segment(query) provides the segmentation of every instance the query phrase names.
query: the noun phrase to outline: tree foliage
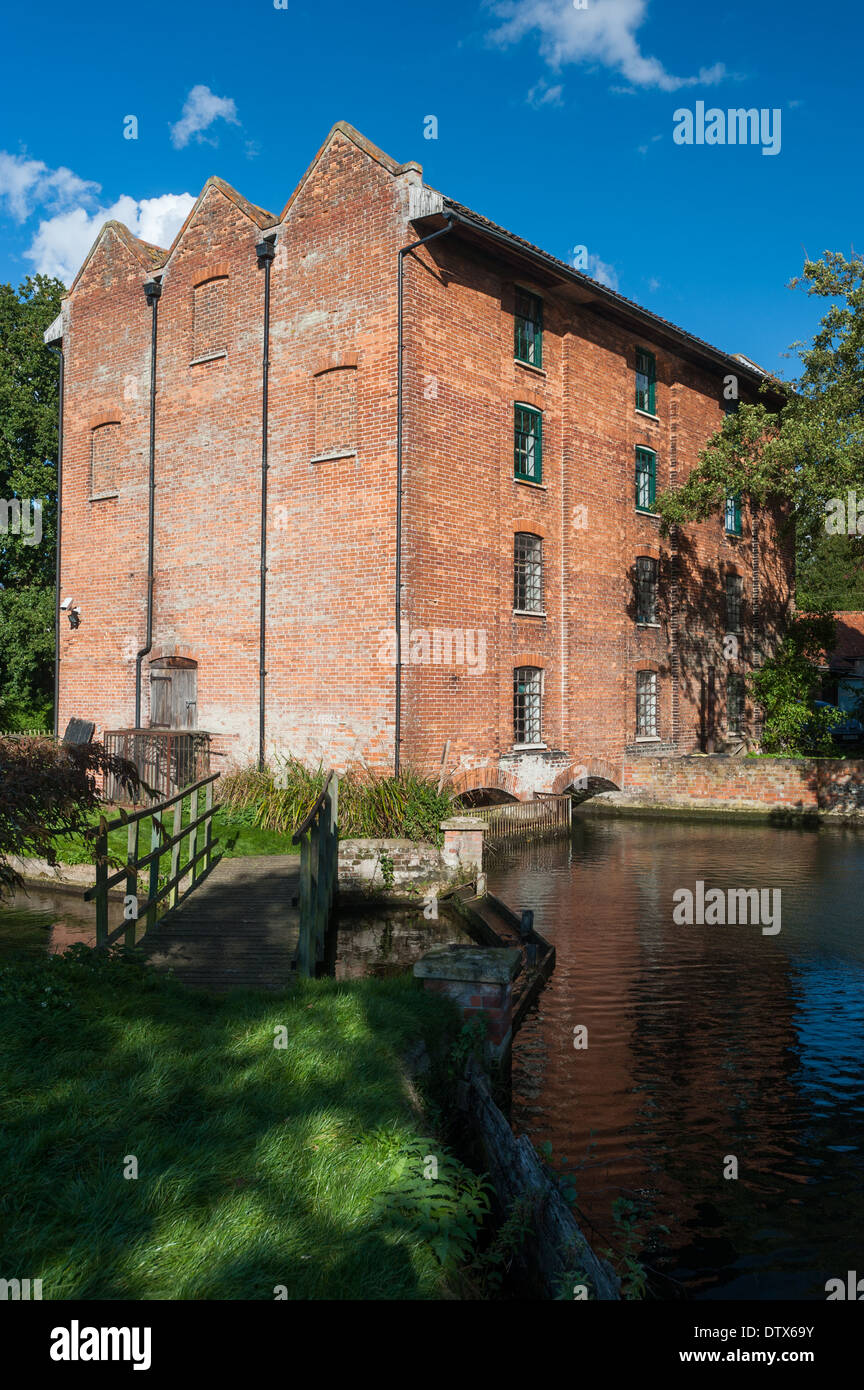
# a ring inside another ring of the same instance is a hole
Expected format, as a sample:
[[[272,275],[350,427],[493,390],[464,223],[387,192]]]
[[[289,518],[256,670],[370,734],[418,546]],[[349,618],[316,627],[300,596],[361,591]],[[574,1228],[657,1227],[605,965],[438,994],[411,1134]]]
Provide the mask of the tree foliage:
[[[6,528],[6,508],[4,504],[0,534],[0,728],[35,727],[47,718],[51,703],[54,644],[53,622],[56,539],[56,473],[59,364],[56,355],[46,350],[42,334],[59,312],[64,289],[60,281],[40,275],[27,278],[17,290],[10,284],[0,285],[0,502],[23,501],[41,503],[41,539],[37,545]]]
[[[126,760],[109,753],[99,744],[67,746],[48,739],[0,739],[0,895],[21,881],[10,861],[12,857],[42,857],[52,864],[57,862],[54,837],[88,831],[91,813],[100,803],[99,780],[107,774],[115,775],[131,792],[137,790],[138,780],[134,767]]]
[[[763,751],[791,756],[807,754],[827,754],[833,751],[832,728],[845,717],[837,709],[815,708],[814,703],[821,679],[821,665],[826,654],[834,645],[836,624],[832,614],[820,614],[793,617],[774,655],[747,678],[751,694],[764,711],[764,722],[761,744]]]
[[[756,405],[742,402],[735,414],[730,414],[702,452],[697,467],[678,491],[665,493],[656,504],[667,526],[716,515],[729,495],[747,496],[758,505],[770,504],[775,498],[786,499],[798,533],[814,537],[825,531],[826,503],[832,498],[845,498],[851,490],[864,497],[864,258],[855,254],[848,260],[839,252],[825,252],[821,260],[805,262],[802,275],[791,282],[791,287],[803,287],[807,294],[831,301],[809,348],[796,342],[802,369],[799,378],[787,386],[773,379],[763,383],[762,398]]]
[[[828,610],[834,612],[864,610],[864,536],[818,533],[814,536],[805,532],[799,536],[796,554],[796,602],[801,611]]]

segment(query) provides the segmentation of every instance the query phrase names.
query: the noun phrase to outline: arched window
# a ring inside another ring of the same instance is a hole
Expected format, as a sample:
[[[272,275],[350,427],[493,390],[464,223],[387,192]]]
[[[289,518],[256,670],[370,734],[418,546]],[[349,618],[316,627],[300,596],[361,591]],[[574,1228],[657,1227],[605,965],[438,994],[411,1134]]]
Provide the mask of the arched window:
[[[726,596],[726,630],[731,633],[738,633],[741,629],[742,583],[741,576],[735,573],[727,573],[725,582]]]
[[[656,672],[646,670],[636,672],[636,737],[647,738],[654,738],[658,736],[658,678]]]
[[[514,609],[523,612],[543,612],[542,561],[542,538],[535,534],[519,532],[514,535]]]
[[[534,667],[522,667],[514,669],[514,743],[524,745],[533,745],[542,743],[542,669]]]
[[[656,558],[648,556],[639,556],[636,560],[635,582],[636,594],[636,624],[648,625],[657,624],[658,581],[659,564]]]

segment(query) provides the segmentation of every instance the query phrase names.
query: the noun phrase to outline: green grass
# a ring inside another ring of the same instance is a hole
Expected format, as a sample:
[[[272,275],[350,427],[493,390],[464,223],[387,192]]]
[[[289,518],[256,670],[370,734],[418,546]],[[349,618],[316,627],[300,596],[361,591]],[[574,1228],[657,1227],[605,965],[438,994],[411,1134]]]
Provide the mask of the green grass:
[[[299,847],[291,844],[291,834],[263,828],[232,815],[229,811],[219,808],[214,812],[212,833],[214,839],[219,841],[218,849],[228,858],[261,855],[299,854]],[[70,864],[94,863],[94,848],[86,842],[83,835],[59,837],[56,846],[60,862]],[[127,829],[121,828],[109,833],[109,855],[125,862],[127,847]],[[139,856],[149,852],[152,820],[148,817],[141,824],[139,835]],[[117,807],[106,806],[102,809],[108,821],[118,817]],[[169,834],[173,833],[173,811],[168,811],[164,823]],[[181,843],[181,865],[188,860],[188,840]],[[188,803],[184,803],[183,826],[189,823]],[[199,827],[197,849],[203,847],[203,827]],[[90,820],[94,826],[98,825],[99,813],[95,812]],[[170,862],[167,856],[162,861],[163,868]]]
[[[42,1278],[44,1299],[273,1299],[278,1285],[293,1299],[432,1299],[446,1295],[441,1266],[425,1236],[382,1198],[426,1131],[410,1107],[399,1058],[420,1038],[436,1053],[453,1029],[452,1005],[417,990],[411,978],[300,982],[289,994],[214,996],[191,991],[137,963],[104,962],[82,949],[0,971],[0,1134],[0,1269],[5,1277]],[[138,1179],[122,1176],[129,1155],[138,1159]],[[288,1030],[285,1050],[272,1045],[281,1026]]]

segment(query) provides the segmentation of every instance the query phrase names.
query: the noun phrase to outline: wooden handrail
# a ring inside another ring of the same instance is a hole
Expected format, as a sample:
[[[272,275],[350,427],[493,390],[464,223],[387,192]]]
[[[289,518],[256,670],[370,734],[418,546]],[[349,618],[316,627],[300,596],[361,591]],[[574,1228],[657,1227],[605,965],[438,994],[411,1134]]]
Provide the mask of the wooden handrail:
[[[185,787],[173,796],[128,815],[124,813],[119,817],[105,824],[108,832],[122,827],[127,826],[156,813],[166,810],[190,794],[219,779],[221,773],[215,773]]]
[[[291,843],[296,844],[301,842],[303,836],[309,829],[324,803],[333,774],[332,769],[328,774],[322,789],[309,813],[293,835]]]
[[[299,974],[308,978],[314,977],[318,963],[323,957],[334,897],[338,884],[338,807],[339,779],[331,770],[313,807],[293,837],[293,843],[300,843],[299,926],[296,965]]]
[[[220,775],[216,773],[189,785],[165,800],[129,816],[125,814],[110,822],[101,815],[96,842],[96,883],[84,894],[85,900],[96,902],[97,928],[97,946],[104,948],[113,943],[124,931],[126,947],[135,946],[137,924],[144,912],[148,933],[159,923],[160,904],[167,899],[169,911],[181,901],[180,884],[187,879],[191,881],[181,897],[186,897],[208,874],[222,856],[212,854],[217,842],[212,839],[212,820],[215,813],[213,785]],[[125,826],[128,830],[125,867],[108,876],[108,834]],[[126,884],[124,907],[124,923],[108,935],[108,891],[124,879]],[[150,850],[139,855],[140,822],[151,817]],[[138,874],[149,866],[149,885],[146,898],[138,898]],[[159,867],[162,856],[171,854],[170,872],[166,882],[159,886]],[[164,830],[164,812],[174,806],[173,835]],[[180,866],[180,842],[189,838],[189,860]],[[189,796],[189,825],[182,827],[183,802]],[[206,787],[204,814],[198,815],[198,795]],[[204,827],[204,843],[202,849],[197,847],[198,829]],[[125,915],[130,898],[136,910],[130,918]],[[198,866],[204,860],[203,871],[199,873]]]

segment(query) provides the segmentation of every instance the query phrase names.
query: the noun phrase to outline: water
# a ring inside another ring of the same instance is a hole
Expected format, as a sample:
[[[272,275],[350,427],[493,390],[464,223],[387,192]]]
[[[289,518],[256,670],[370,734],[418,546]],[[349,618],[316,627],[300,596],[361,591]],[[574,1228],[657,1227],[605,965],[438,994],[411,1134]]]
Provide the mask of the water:
[[[0,964],[7,958],[19,956],[29,957],[62,952],[78,941],[94,947],[96,939],[96,910],[94,904],[86,903],[77,893],[62,892],[50,886],[46,888],[29,886],[20,888],[0,903]],[[109,904],[109,928],[113,929],[123,918],[123,904],[112,900]]]
[[[676,1284],[698,1299],[825,1299],[825,1281],[864,1267],[861,1236],[864,1201],[864,835],[842,830],[807,831],[746,824],[577,817],[572,843],[538,845],[493,863],[488,886],[514,908],[534,907],[536,927],[558,948],[555,973],[515,1041],[513,1119],[536,1143],[551,1142],[554,1161],[575,1172],[579,1205],[604,1235],[621,1244],[610,1210],[616,1197],[628,1197],[646,1215],[639,1247],[643,1261],[675,1280],[660,1296],[675,1296]],[[766,936],[759,925],[678,926],[673,921],[673,892],[700,879],[709,887],[781,889],[781,932]],[[574,1027],[588,1027],[588,1048],[574,1049]],[[735,1158],[738,1180],[723,1177]]]

